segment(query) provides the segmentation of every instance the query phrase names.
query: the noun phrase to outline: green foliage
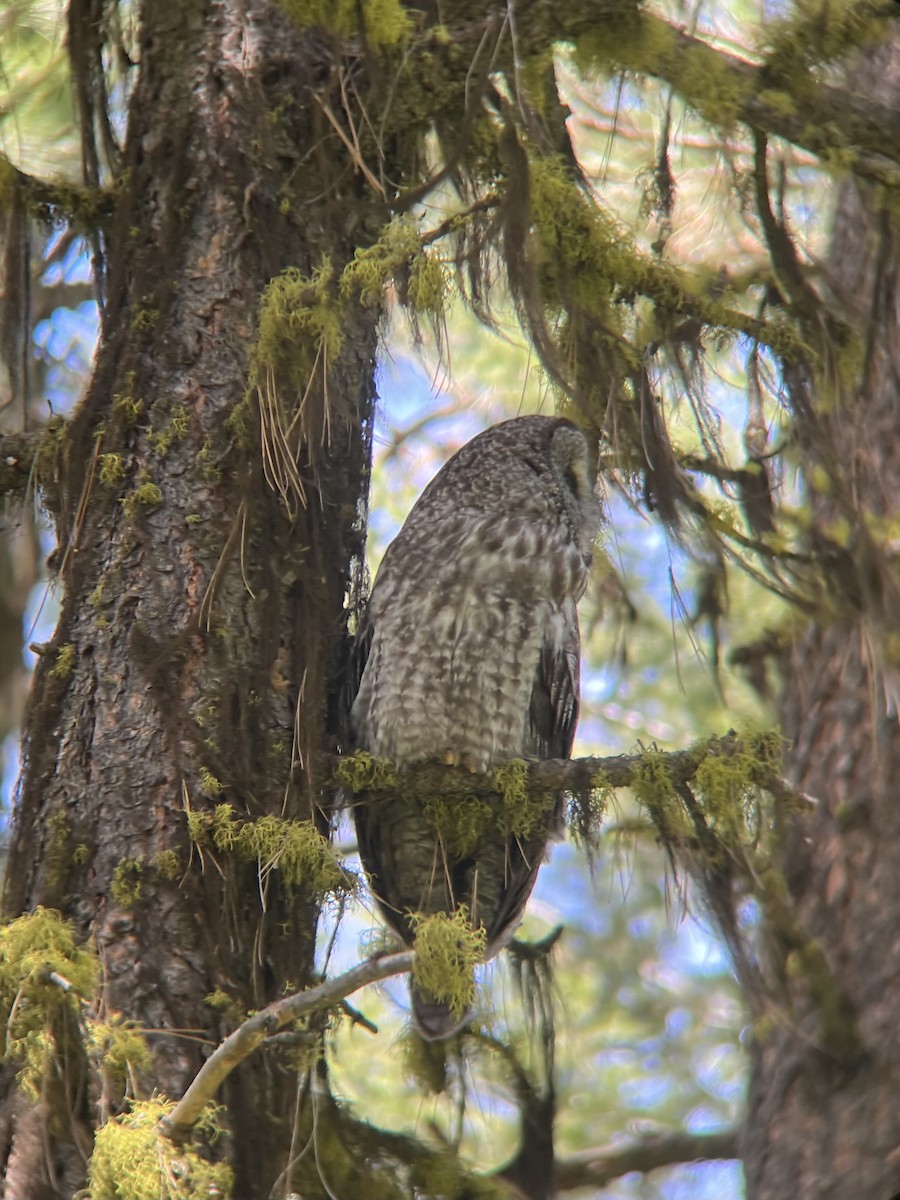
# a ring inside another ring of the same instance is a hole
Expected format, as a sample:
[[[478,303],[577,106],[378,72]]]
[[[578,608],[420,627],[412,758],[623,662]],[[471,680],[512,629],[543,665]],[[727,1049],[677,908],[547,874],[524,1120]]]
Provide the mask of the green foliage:
[[[89,1168],[89,1200],[198,1200],[202,1197],[220,1196],[225,1200],[230,1196],[233,1180],[231,1169],[225,1163],[211,1163],[198,1146],[177,1146],[159,1133],[159,1121],[174,1109],[174,1103],[161,1097],[133,1102],[129,1112],[107,1122],[97,1132]],[[208,1105],[197,1133],[207,1141],[215,1141],[221,1131],[217,1108]]]
[[[476,991],[474,968],[482,960],[487,938],[483,926],[473,927],[466,906],[462,905],[450,913],[423,914],[415,913],[409,915],[410,924],[415,934],[415,954],[413,977],[417,987],[449,1006],[454,1016],[459,1019],[474,1002]]]

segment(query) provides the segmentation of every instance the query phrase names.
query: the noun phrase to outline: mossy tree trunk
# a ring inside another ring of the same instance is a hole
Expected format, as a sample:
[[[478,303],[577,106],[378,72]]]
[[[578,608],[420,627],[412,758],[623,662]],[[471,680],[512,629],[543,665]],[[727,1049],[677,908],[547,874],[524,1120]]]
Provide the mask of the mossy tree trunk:
[[[269,438],[279,422],[298,476],[284,498],[264,479],[258,400],[245,401],[261,293],[271,279],[290,265],[306,277],[328,256],[339,270],[368,226],[377,230],[367,187],[312,101],[316,91],[340,111],[340,87],[326,40],[302,34],[274,4],[143,4],[138,79],[129,103],[124,162],[106,234],[105,301],[100,349],[90,387],[60,442],[59,574],[62,611],[53,643],[45,647],[34,681],[6,890],[8,917],[41,905],[57,908],[97,945],[103,969],[103,1005],[147,1029],[154,1063],[145,1083],[179,1097],[223,1027],[203,998],[220,989],[242,1010],[258,1007],[312,976],[317,896],[270,875],[263,906],[257,863],[190,842],[186,815],[228,802],[239,820],[269,815],[321,823],[328,797],[315,757],[336,744],[329,685],[346,647],[346,596],[362,552],[378,313],[345,299],[338,351],[324,362],[318,338],[297,330],[287,343],[311,364],[302,396],[285,366],[258,366],[271,405]],[[49,1077],[39,1104],[19,1095],[8,1077],[0,1124],[0,1161],[8,1197],[70,1197],[83,1182],[99,1100],[74,1039],[57,1049],[67,1069]],[[286,1163],[296,1100],[296,1073],[270,1054],[238,1072],[226,1097],[238,1196],[266,1195]],[[92,6],[73,6],[72,38],[94,37]]]
[[[782,727],[788,746],[788,774],[813,804],[784,821],[779,865],[785,881],[791,930],[773,928],[777,950],[775,969],[791,1001],[761,1027],[755,1040],[744,1158],[749,1200],[781,1200],[788,1196],[834,1200],[865,1196],[887,1200],[900,1190],[900,1042],[896,1036],[900,1009],[900,871],[900,730],[896,716],[886,714],[882,685],[896,674],[896,648],[885,633],[898,618],[889,584],[858,570],[846,572],[846,586],[872,590],[854,601],[866,614],[865,622],[813,623],[791,643],[783,663]],[[882,192],[847,181],[841,192],[828,269],[833,294],[842,312],[851,308],[865,334],[866,362],[861,390],[830,407],[819,397],[818,411],[798,426],[799,437],[831,442],[852,485],[854,504],[881,545],[890,538],[900,490],[900,248],[896,216],[886,209]],[[854,84],[869,96],[877,80],[878,100],[895,110],[900,100],[900,44],[894,43],[864,57]],[[811,536],[836,518],[835,496],[813,494]],[[857,562],[865,549],[855,541],[846,548]]]

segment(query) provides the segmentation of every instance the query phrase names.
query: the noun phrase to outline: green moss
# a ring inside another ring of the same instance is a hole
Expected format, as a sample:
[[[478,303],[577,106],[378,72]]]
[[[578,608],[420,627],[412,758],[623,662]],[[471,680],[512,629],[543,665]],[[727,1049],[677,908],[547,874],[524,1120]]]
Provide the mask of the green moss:
[[[133,370],[126,374],[125,380],[126,390],[121,393],[114,393],[112,405],[114,412],[120,415],[126,427],[134,425],[144,410],[145,405],[143,399],[137,398],[132,394],[137,375]]]
[[[141,858],[125,857],[116,866],[110,886],[110,894],[114,902],[120,907],[126,909],[130,908],[140,900],[142,889],[141,877],[143,872],[143,864]]]
[[[59,648],[57,652],[55,664],[50,673],[50,677],[62,680],[67,679],[71,674],[73,670],[75,661],[75,647],[73,643],[66,643]]]
[[[205,767],[201,767],[199,771],[200,787],[202,793],[210,798],[214,798],[220,795],[223,789],[221,782]]]
[[[116,453],[104,453],[99,456],[99,479],[101,484],[111,487],[115,486],[125,477],[126,471],[124,457]]]
[[[147,435],[149,443],[158,457],[164,458],[168,453],[173,443],[182,439],[186,436],[189,430],[189,413],[185,407],[175,409],[168,422],[159,430],[149,429]]]
[[[346,787],[355,793],[367,790],[391,790],[399,787],[399,777],[396,769],[389,759],[377,757],[365,751],[359,750],[353,754],[342,758],[335,769],[335,780],[338,785]]]
[[[178,853],[172,849],[158,851],[151,860],[151,865],[163,879],[171,880],[177,877],[181,870],[181,863]]]
[[[0,926],[0,1022],[5,1033],[5,1054],[8,1062],[18,1065],[21,1086],[33,1097],[38,1095],[46,1079],[53,1075],[52,1061],[56,1045],[49,1031],[57,1015],[63,1008],[70,1008],[80,1016],[80,998],[91,999],[97,988],[100,972],[99,962],[95,953],[76,944],[72,926],[53,911],[39,907],[32,913]],[[52,980],[53,974],[69,988]]]
[[[472,927],[466,906],[462,905],[451,913],[422,914],[410,913],[409,920],[415,935],[415,958],[413,968],[413,978],[417,987],[448,1006],[458,1020],[474,1002],[476,994],[474,968],[482,960],[485,948],[485,932],[482,926]]]
[[[190,1197],[220,1197],[225,1200],[231,1195],[233,1180],[231,1169],[225,1164],[209,1162],[205,1149],[193,1146],[178,1146],[161,1135],[158,1128],[160,1120],[174,1109],[174,1102],[158,1096],[150,1100],[133,1102],[129,1112],[109,1121],[97,1131],[89,1167],[89,1200],[186,1200]],[[213,1142],[222,1134],[217,1107],[208,1105],[197,1131],[204,1141]]]
[[[105,588],[105,579],[101,579],[100,581],[89,594],[87,598],[87,602],[89,606],[96,609],[100,606],[103,600]]]
[[[138,332],[151,330],[155,327],[159,319],[159,310],[152,307],[139,307],[134,310],[131,321],[131,327],[133,331]]]
[[[295,268],[289,268],[271,280],[265,289],[260,301],[258,335],[251,355],[250,368],[250,387],[265,387],[267,374],[272,371],[281,386],[289,386],[302,393],[306,387],[316,359],[322,354],[331,362],[338,357],[343,343],[344,325],[342,310],[337,297],[331,260],[326,258],[309,278]]]
[[[667,842],[675,845],[693,835],[693,826],[676,792],[664,754],[656,750],[648,750],[643,753],[641,762],[633,777],[631,788],[634,797],[647,811]]]
[[[362,36],[368,45],[376,47],[395,46],[406,41],[412,30],[411,15],[398,0],[322,0],[278,0],[279,5],[300,28],[319,27],[340,37]]]
[[[256,861],[262,876],[273,870],[278,870],[287,885],[301,887],[310,892],[346,892],[352,885],[352,879],[342,867],[329,843],[311,821],[293,821],[272,815],[264,816],[254,821],[241,821],[230,804],[224,803],[216,806],[213,813],[188,812],[188,827],[191,838],[200,846],[212,844],[219,851],[234,853],[239,859]]]
[[[136,1071],[149,1071],[152,1067],[152,1056],[145,1040],[136,1025],[119,1014],[115,1014],[105,1021],[88,1021],[85,1030],[85,1048],[107,1079],[119,1088],[124,1088],[129,1076]]]
[[[133,522],[141,510],[154,507],[160,504],[163,498],[162,492],[158,485],[150,479],[145,474],[137,487],[130,492],[123,498],[122,503],[125,515],[128,520]]]
[[[79,843],[74,849],[72,853],[72,862],[76,865],[82,865],[90,860],[91,854],[90,849],[85,843]]]
[[[372,245],[357,249],[353,259],[343,270],[340,281],[341,296],[358,295],[364,305],[375,308],[383,303],[385,287],[393,280],[403,279],[405,298],[416,314],[438,319],[443,318],[445,299],[450,289],[450,269],[433,253],[429,253],[422,241],[415,221],[408,217],[399,217],[391,221]]]

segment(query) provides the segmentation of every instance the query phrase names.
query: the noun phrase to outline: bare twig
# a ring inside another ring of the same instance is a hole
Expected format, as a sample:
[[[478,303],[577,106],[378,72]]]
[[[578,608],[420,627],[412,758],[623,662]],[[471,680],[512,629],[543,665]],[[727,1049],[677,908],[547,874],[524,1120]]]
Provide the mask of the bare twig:
[[[607,1147],[584,1151],[564,1160],[558,1160],[556,1166],[556,1180],[559,1191],[601,1187],[631,1172],[647,1173],[657,1169],[695,1161],[730,1160],[739,1158],[739,1130],[732,1129],[712,1134],[696,1135],[681,1131],[673,1133],[643,1137],[623,1146]]]
[[[342,975],[274,1002],[245,1021],[222,1042],[205,1062],[174,1109],[160,1123],[161,1133],[174,1140],[181,1141],[188,1137],[204,1108],[230,1073],[262,1043],[289,1023],[304,1015],[335,1004],[364,985],[410,970],[415,956],[410,950],[398,953],[370,958]]]

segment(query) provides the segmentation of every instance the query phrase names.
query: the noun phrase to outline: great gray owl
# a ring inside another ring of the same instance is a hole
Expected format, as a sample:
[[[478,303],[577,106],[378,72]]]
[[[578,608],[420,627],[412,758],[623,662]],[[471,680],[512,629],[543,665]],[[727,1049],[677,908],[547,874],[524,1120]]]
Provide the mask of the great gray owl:
[[[576,604],[585,590],[592,545],[601,517],[586,438],[569,420],[527,415],[492,427],[462,446],[427,486],[383,558],[356,641],[350,716],[352,744],[403,767],[429,760],[458,765],[482,773],[515,758],[562,758],[570,755],[578,709],[579,643]],[[553,827],[558,824],[561,797],[527,834],[505,831],[495,821],[464,854],[450,851],[417,797],[361,795],[354,806],[360,856],[382,915],[408,946],[415,942],[409,914],[446,912],[466,903],[471,919],[485,928],[488,958],[510,937],[531,891]],[[461,1026],[446,1005],[412,987],[412,1008],[418,1029],[428,1039],[447,1038]]]

